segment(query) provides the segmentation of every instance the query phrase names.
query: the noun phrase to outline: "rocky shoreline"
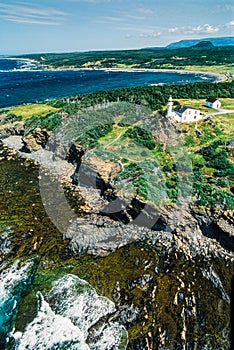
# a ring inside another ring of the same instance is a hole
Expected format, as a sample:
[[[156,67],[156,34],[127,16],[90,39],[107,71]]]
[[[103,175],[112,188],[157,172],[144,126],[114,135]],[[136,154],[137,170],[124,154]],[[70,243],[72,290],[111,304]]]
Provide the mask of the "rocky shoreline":
[[[53,152],[53,147],[57,141],[53,140],[44,148],[40,146],[39,149],[26,153],[22,141],[26,140],[19,135],[15,135],[2,139],[3,144],[8,150],[8,158],[16,155],[40,165],[40,180],[41,192],[46,202],[46,191],[43,192],[43,177],[48,176],[52,179],[51,183],[58,183],[69,189],[74,196],[84,198],[80,208],[84,215],[77,217],[71,210],[68,216],[67,225],[60,228],[64,238],[69,240],[68,248],[72,254],[78,254],[87,253],[96,256],[104,256],[132,242],[147,241],[151,244],[157,244],[166,245],[168,249],[181,251],[191,259],[200,254],[207,257],[212,256],[219,256],[234,262],[234,238],[233,211],[220,212],[200,211],[191,204],[186,203],[172,208],[161,207],[157,208],[150,207],[145,210],[145,204],[136,199],[130,203],[127,199],[120,201],[119,213],[105,210],[111,206],[111,202],[107,197],[102,195],[106,190],[111,192],[113,190],[107,178],[113,170],[108,163],[106,167],[95,164],[89,164],[84,160],[86,176],[90,171],[88,178],[91,179],[91,184],[78,184],[74,180],[77,175],[77,165],[81,159],[79,153],[81,149],[73,146],[73,150],[56,146]],[[144,218],[137,221],[136,215]],[[65,199],[58,196],[58,202]],[[148,227],[146,222],[150,223]]]
[[[111,202],[101,194],[106,191],[112,191],[110,176],[110,172],[115,170],[109,162],[105,169],[104,164],[88,163],[86,158],[82,156],[82,148],[73,144],[68,147],[58,143],[58,139],[53,139],[43,148],[44,133],[36,129],[33,135],[26,137],[15,135],[4,138],[0,157],[11,162],[18,162],[23,166],[31,162],[38,165],[40,194],[46,211],[50,219],[60,231],[54,240],[61,239],[63,247],[60,252],[53,247],[50,254],[40,262],[39,281],[35,283],[50,284],[58,274],[72,273],[86,280],[104,295],[114,301],[117,312],[108,316],[108,323],[113,319],[124,325],[128,331],[129,339],[128,350],[160,350],[220,348],[229,350],[230,340],[230,332],[229,315],[232,302],[231,279],[234,264],[233,243],[233,211],[212,212],[207,209],[202,211],[188,203],[172,208],[163,207],[149,210],[139,201],[122,201],[123,210],[117,214],[102,212]],[[29,239],[25,246],[26,254],[40,254],[40,245],[44,244],[46,251],[50,249],[47,233],[36,233],[35,239]],[[60,184],[68,190],[80,207],[81,212],[77,214],[69,207]],[[77,172],[81,160],[83,171],[91,177],[90,186],[86,183],[80,186],[80,178]],[[26,298],[19,313],[19,318],[25,319],[30,304],[30,316],[34,303]],[[134,213],[146,214],[149,225],[155,218],[154,227],[148,227],[135,219]],[[5,242],[2,248],[6,255],[10,246],[6,231]],[[20,236],[16,247],[23,242]],[[56,265],[57,255],[61,261]],[[29,230],[24,236],[32,234]],[[92,327],[91,334],[96,330]],[[37,139],[39,143],[33,143]]]

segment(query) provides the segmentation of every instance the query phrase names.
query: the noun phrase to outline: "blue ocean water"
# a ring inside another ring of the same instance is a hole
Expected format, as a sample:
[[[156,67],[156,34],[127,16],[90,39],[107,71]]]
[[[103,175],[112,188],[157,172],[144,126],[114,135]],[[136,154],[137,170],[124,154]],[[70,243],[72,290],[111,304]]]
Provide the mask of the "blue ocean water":
[[[30,103],[43,100],[75,95],[94,91],[111,89],[125,87],[143,86],[155,84],[180,84],[203,81],[216,81],[216,76],[204,73],[168,72],[142,72],[91,70],[46,70],[32,62],[21,60],[0,59],[0,108],[25,103]]]

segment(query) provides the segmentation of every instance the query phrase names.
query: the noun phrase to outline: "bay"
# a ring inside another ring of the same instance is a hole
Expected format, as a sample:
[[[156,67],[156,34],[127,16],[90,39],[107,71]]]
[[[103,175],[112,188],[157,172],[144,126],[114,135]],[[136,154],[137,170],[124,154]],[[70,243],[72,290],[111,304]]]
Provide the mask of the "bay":
[[[34,62],[26,60],[0,59],[0,108],[27,103],[31,103],[43,100],[69,96],[103,90],[107,90],[117,88],[165,84],[181,84],[197,82],[213,82],[217,80],[217,75],[206,73],[187,72],[179,71],[133,71],[87,70],[48,70],[38,65]]]

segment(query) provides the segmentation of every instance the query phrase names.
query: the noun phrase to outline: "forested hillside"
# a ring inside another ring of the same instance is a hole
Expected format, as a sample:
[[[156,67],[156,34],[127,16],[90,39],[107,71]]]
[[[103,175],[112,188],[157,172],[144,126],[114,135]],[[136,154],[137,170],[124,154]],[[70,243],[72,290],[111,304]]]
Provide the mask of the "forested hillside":
[[[226,65],[231,65],[234,61],[234,54],[233,47],[227,47],[195,48],[167,49],[163,49],[155,50],[151,49],[133,50],[109,51],[84,52],[62,53],[35,54],[20,56],[34,59],[43,64],[51,66],[56,68],[61,67],[91,67],[102,68],[115,67],[154,68],[182,68],[190,65],[201,66]]]

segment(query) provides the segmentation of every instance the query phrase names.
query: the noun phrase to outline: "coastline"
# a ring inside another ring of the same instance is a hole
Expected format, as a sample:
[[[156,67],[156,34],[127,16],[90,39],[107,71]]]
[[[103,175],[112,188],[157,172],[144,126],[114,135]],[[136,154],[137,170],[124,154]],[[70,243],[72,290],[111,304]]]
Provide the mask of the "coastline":
[[[153,69],[145,68],[93,68],[86,68],[88,67],[80,68],[69,67],[59,68],[50,68],[50,67],[45,69],[45,70],[54,71],[95,71],[116,72],[129,72],[129,73],[133,72],[138,73],[136,72],[142,73],[146,72],[153,73],[169,73],[190,74],[195,74],[208,75],[216,78],[215,82],[219,82],[226,81],[226,78],[224,74],[211,72],[207,71],[207,72],[178,69],[172,68],[174,69],[157,69],[151,68]]]
[[[44,71],[93,71],[116,72],[129,72],[129,73],[133,72],[138,73],[136,72],[142,73],[146,72],[157,73],[168,73],[191,74],[197,74],[208,75],[217,79],[213,82],[223,82],[227,80],[225,74],[217,73],[206,71],[198,71],[182,69],[170,68],[163,69],[155,68],[125,68],[111,67],[113,68],[105,67],[100,68],[96,67],[74,67],[70,66],[66,67],[67,66],[57,68],[41,63],[35,59],[11,57],[12,58],[5,57],[1,58],[2,59],[18,60],[23,61],[35,64],[42,69],[34,70],[37,71],[39,70]]]
[[[165,243],[170,251],[177,246],[178,251],[183,252],[189,259],[193,256],[221,256],[233,262],[234,260],[233,253],[228,251],[213,239],[204,236],[198,225],[198,219],[189,206],[182,207],[178,206],[173,210],[162,205],[154,210],[160,210],[160,214],[168,224],[172,216],[175,221],[168,232],[157,228],[153,229],[146,226],[139,226],[133,222],[126,224],[118,220],[114,220],[110,217],[101,214],[104,207],[108,205],[108,201],[102,198],[100,194],[100,190],[89,187],[77,186],[72,184],[71,180],[71,176],[75,170],[75,165],[69,163],[64,159],[55,159],[53,152],[46,149],[42,149],[31,153],[26,153],[21,151],[22,143],[21,136],[12,135],[0,140],[0,144],[7,150],[8,155],[6,159],[11,160],[16,156],[23,163],[29,161],[40,167],[39,175],[40,191],[46,199],[46,195],[43,188],[43,182],[49,175],[51,190],[58,191],[58,198],[66,203],[65,197],[61,196],[60,191],[58,186],[64,186],[69,190],[73,197],[82,198],[83,204],[79,204],[84,215],[79,217],[69,210],[69,219],[66,226],[62,230],[64,235],[67,239],[71,240],[70,244],[76,244],[76,239],[73,240],[73,230],[78,231],[83,227],[89,231],[83,232],[83,236],[87,235],[91,235],[92,242],[87,245],[86,240],[79,235],[79,245],[77,253],[85,252],[94,256],[105,256],[132,242],[141,242],[146,240],[154,244],[157,242],[160,245]],[[107,225],[108,229],[103,231],[98,225],[99,218]],[[199,215],[203,215],[206,221],[209,211],[202,212],[194,210]],[[118,239],[113,241],[113,228],[118,231]],[[52,216],[52,222],[57,223]],[[194,227],[196,234],[194,238]],[[192,221],[192,231],[190,226]]]

